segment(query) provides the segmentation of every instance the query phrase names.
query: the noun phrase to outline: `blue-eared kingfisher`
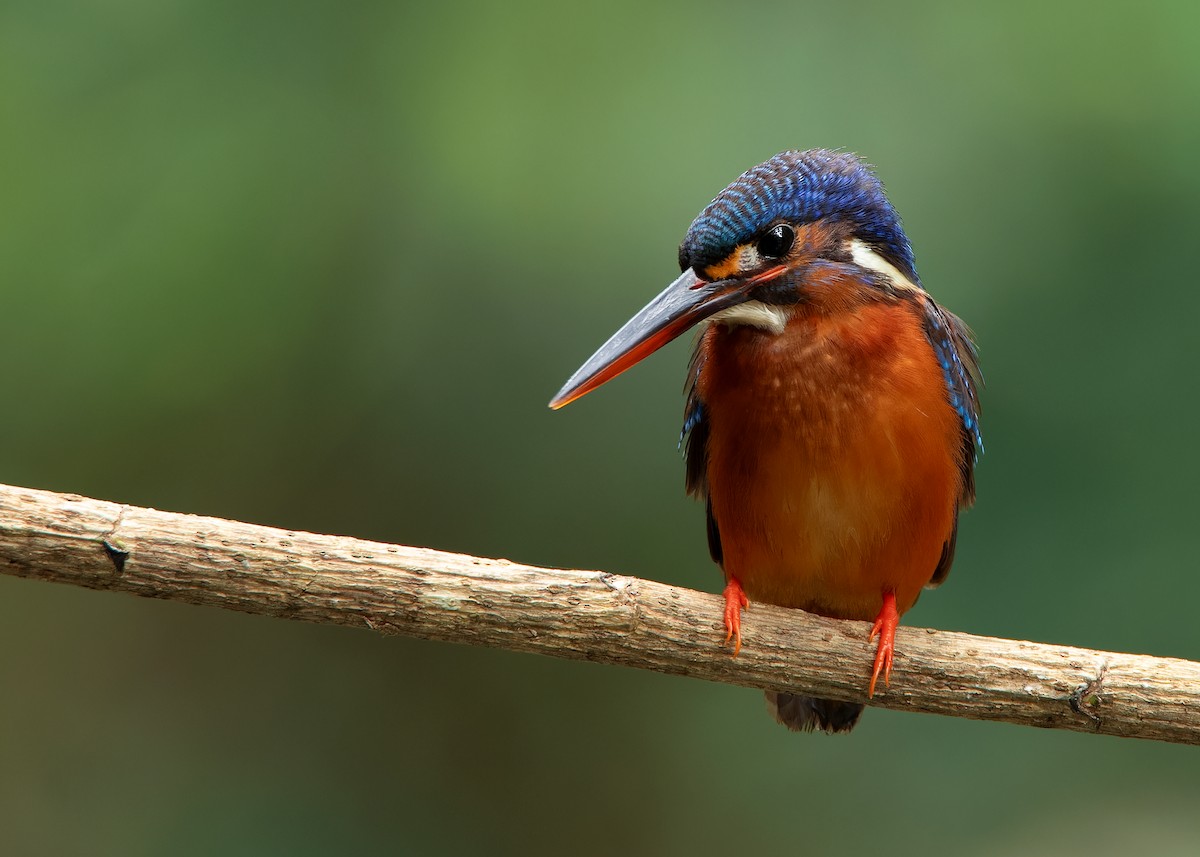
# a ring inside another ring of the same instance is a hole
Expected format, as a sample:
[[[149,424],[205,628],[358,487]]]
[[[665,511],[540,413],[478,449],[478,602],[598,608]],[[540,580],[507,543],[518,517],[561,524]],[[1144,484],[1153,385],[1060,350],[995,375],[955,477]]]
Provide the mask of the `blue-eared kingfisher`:
[[[976,450],[980,448],[977,352],[968,327],[924,291],[915,268],[913,250],[877,176],[859,159],[846,151],[785,151],[746,172],[716,196],[691,224],[679,249],[680,276],[612,336],[567,382],[549,405],[557,409],[602,385],[696,324],[703,324],[688,373],[684,434],[687,492],[705,501],[709,552],[723,570],[725,643],[741,649],[741,612],[753,600],[837,618],[875,621],[867,640],[879,638],[866,696],[873,696],[879,675],[889,682],[898,620],[926,589],[944,581],[954,557],[959,511],[973,503]],[[768,692],[768,707],[781,723],[794,730],[848,731],[857,723],[863,704]]]

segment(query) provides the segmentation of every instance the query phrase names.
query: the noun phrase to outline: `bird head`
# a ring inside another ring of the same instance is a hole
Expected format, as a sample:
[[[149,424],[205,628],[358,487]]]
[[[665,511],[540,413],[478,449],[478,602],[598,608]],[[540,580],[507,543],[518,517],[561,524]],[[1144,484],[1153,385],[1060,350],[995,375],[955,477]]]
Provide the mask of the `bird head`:
[[[775,334],[782,332],[792,306],[813,298],[812,286],[850,272],[869,287],[891,291],[920,288],[909,243],[877,177],[851,153],[813,150],[784,152],[747,171],[710,202],[691,224],[679,249],[680,276],[614,334],[565,384],[549,405],[556,410],[602,385],[703,320],[750,325]]]

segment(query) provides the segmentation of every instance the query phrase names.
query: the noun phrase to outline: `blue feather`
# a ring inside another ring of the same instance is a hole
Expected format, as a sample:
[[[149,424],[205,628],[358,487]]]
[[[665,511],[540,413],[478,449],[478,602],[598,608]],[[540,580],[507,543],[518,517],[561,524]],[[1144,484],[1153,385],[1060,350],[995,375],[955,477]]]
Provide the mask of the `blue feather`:
[[[927,338],[941,367],[951,403],[961,419],[964,429],[981,453],[983,444],[979,422],[979,404],[976,388],[982,379],[978,365],[978,355],[967,327],[962,321],[929,298],[925,296],[923,311]]]
[[[747,171],[722,192],[700,213],[687,232],[680,250],[681,266],[700,270],[726,258],[740,242],[744,242],[780,219],[803,223],[825,218],[843,219],[854,224],[856,235],[879,250],[888,260],[919,286],[912,249],[901,227],[898,214],[887,199],[879,179],[855,155],[824,150],[786,151]]]

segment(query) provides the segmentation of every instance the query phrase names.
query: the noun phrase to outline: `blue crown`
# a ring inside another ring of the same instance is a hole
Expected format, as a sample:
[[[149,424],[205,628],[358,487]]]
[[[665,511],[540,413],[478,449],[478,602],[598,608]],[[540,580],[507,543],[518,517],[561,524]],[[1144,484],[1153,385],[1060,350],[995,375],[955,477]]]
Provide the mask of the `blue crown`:
[[[691,225],[681,245],[679,255],[681,270],[690,267],[700,270],[725,259],[737,245],[748,241],[778,220],[807,223],[823,219],[844,221],[852,224],[854,236],[867,243],[919,286],[911,245],[902,230],[898,214],[887,199],[881,182],[854,154],[819,150],[783,152],[744,173],[708,204]]]

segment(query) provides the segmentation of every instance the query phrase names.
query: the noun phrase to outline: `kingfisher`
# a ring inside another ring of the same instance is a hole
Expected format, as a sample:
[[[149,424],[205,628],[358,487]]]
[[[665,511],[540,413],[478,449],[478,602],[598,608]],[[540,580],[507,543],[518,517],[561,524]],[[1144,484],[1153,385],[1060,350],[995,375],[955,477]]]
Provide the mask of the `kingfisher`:
[[[924,589],[940,585],[953,563],[959,514],[975,497],[974,466],[981,446],[978,354],[969,328],[924,291],[915,267],[913,250],[876,174],[853,153],[817,149],[781,153],[747,171],[717,195],[692,222],[678,251],[681,275],[614,334],[567,382],[549,404],[555,410],[592,391],[691,328],[702,327],[688,370],[683,431],[687,491],[705,503],[709,552],[724,573],[724,640],[736,656],[742,644],[741,611],[756,601],[842,619],[874,620],[866,641],[878,640],[866,692],[869,700],[881,675],[890,684],[897,625]],[[768,691],[768,707],[779,722],[795,731],[847,732],[858,722],[864,704]]]

